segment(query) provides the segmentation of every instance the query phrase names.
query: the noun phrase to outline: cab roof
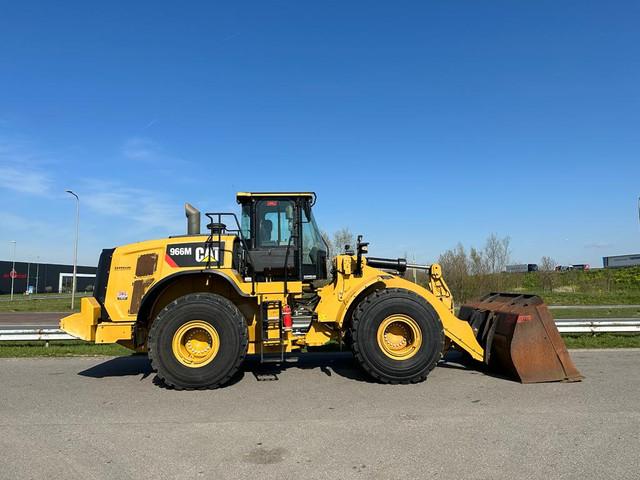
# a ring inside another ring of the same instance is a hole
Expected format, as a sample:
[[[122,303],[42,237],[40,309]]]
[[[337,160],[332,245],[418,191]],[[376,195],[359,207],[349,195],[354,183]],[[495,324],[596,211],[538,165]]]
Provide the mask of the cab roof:
[[[238,192],[236,196],[239,203],[245,200],[252,198],[263,198],[286,197],[306,197],[314,199],[316,198],[315,192]]]

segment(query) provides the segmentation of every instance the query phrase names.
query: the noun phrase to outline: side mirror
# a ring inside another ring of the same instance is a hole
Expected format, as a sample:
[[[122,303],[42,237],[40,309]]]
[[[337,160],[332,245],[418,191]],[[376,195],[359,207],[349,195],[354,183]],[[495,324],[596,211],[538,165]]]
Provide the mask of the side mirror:
[[[310,222],[311,218],[311,207],[308,201],[305,201],[303,204],[303,208],[307,218]]]

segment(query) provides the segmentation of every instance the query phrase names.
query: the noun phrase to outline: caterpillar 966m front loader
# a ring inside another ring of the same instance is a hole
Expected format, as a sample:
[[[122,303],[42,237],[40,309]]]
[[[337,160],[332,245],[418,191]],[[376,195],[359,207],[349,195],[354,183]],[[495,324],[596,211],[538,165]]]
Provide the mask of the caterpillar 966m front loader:
[[[264,361],[282,361],[287,353],[335,342],[349,343],[358,362],[371,377],[385,383],[410,383],[424,380],[449,347],[460,350],[497,372],[523,382],[574,381],[581,379],[544,303],[537,296],[493,294],[460,309],[459,317],[455,316],[453,300],[439,265],[410,266],[428,271],[428,283],[425,288],[401,277],[408,266],[405,260],[369,257],[367,245],[358,239],[355,251],[347,250],[333,258],[328,276],[326,245],[312,215],[315,193],[238,193],[237,199],[242,208],[240,221],[234,213],[206,213],[209,220],[207,235],[200,235],[200,213],[187,204],[188,234],[102,250],[93,298],[82,298],[81,312],[61,319],[61,328],[74,336],[98,343],[118,343],[137,351],[147,351],[154,369],[167,385],[181,389],[212,388],[225,384],[239,368],[246,354],[257,354]],[[329,283],[316,289],[316,281],[330,279]]]

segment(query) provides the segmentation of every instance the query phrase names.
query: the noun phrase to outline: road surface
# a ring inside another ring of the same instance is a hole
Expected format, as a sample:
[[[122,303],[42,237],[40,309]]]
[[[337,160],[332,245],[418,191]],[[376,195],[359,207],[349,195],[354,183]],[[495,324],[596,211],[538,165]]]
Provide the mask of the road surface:
[[[59,320],[63,317],[70,314],[69,312],[0,312],[0,328],[21,327],[50,327],[57,328],[59,325]]]
[[[113,358],[0,359],[0,447],[3,479],[52,478],[79,479],[243,479],[254,478],[277,479],[393,479],[397,478],[482,479],[567,479],[638,478],[640,415],[640,349],[627,350],[573,351],[572,356],[587,380],[580,383],[523,385],[453,365],[437,367],[425,383],[407,386],[388,386],[367,382],[348,354],[312,355],[280,372],[278,381],[257,381],[254,373],[259,366],[253,362],[225,388],[213,391],[178,392],[159,387],[145,356]]]

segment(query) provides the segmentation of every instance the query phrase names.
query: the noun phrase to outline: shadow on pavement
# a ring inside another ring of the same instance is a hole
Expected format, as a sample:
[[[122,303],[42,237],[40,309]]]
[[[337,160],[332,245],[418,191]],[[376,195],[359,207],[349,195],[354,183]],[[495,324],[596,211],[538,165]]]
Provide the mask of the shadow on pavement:
[[[370,381],[360,369],[350,352],[324,352],[322,353],[307,353],[288,357],[284,363],[273,363],[261,364],[259,355],[248,355],[238,373],[225,386],[233,385],[242,379],[247,372],[257,379],[262,375],[279,375],[290,369],[318,369],[328,376],[336,375],[359,381]],[[134,376],[142,375],[143,379],[154,373],[147,355],[132,355],[113,358],[78,373],[78,375],[91,378]],[[153,383],[159,386],[167,387],[158,377],[154,375]]]
[[[484,363],[473,360],[468,354],[454,350],[450,350],[445,355],[443,359],[437,366],[442,368],[467,371],[471,374],[475,375],[477,374],[509,381],[517,383],[520,383],[519,379],[514,378],[507,373],[492,370],[486,365]]]
[[[92,378],[99,378],[143,375],[143,379],[153,373],[150,363],[146,355],[135,354],[130,356],[116,357],[82,371],[77,374],[79,375]]]
[[[357,364],[351,352],[314,352],[312,353],[305,353],[288,357],[284,363],[273,363],[261,364],[259,355],[254,355],[247,357],[244,367],[245,372],[250,373],[257,378],[261,375],[275,374],[276,375],[283,374],[290,369],[296,369],[309,370],[318,369],[324,374],[328,376],[336,375],[356,381],[373,382],[360,368]]]
[[[316,352],[291,355],[283,362],[261,364],[259,355],[248,355],[237,374],[222,388],[234,385],[244,378],[245,374],[249,374],[257,380],[268,379],[277,379],[278,375],[286,374],[286,370],[295,369],[309,370],[318,369],[327,376],[337,375],[352,380],[370,383],[375,383],[359,366],[350,352]],[[147,356],[138,354],[129,356],[113,358],[82,371],[77,374],[85,377],[96,378],[134,376],[141,376],[141,380],[154,373]],[[478,370],[478,363],[470,361],[458,352],[449,352],[438,365],[439,368],[458,369],[493,376],[499,376],[483,370]],[[158,386],[169,389],[155,374],[152,382]]]

